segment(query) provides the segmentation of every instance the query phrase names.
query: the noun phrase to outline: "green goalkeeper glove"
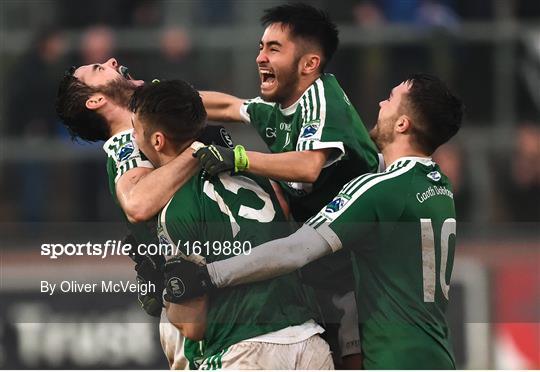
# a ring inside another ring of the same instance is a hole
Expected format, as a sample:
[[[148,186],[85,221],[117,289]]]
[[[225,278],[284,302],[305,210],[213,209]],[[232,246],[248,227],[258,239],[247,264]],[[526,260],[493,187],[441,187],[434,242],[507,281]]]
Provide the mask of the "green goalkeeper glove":
[[[199,161],[204,170],[211,176],[214,176],[220,173],[227,171],[234,173],[240,172],[249,169],[249,160],[247,156],[246,151],[243,146],[239,145],[236,146],[232,149],[216,145],[212,145],[210,146],[202,147],[193,154]]]

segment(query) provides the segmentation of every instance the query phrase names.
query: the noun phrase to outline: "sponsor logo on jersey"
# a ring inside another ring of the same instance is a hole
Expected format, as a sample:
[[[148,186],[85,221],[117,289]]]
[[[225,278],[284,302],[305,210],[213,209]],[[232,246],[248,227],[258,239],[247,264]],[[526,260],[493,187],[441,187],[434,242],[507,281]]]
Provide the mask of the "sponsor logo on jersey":
[[[281,122],[279,126],[280,130],[287,131],[287,132],[291,132],[292,130],[292,124],[290,123]]]
[[[234,146],[233,140],[232,139],[229,133],[223,128],[220,129],[220,134],[223,141],[229,148],[233,148]]]
[[[132,142],[129,142],[125,144],[117,151],[116,157],[117,155],[117,160],[120,162],[127,160],[133,153],[135,149],[134,150],[134,146]]]
[[[432,171],[434,172],[431,172],[426,176],[432,180],[437,182],[438,181],[442,178],[441,174],[437,171]]]
[[[269,127],[265,129],[265,134],[267,138],[274,138],[276,137],[276,133],[274,128],[271,128]]]
[[[336,197],[326,206],[325,211],[327,213],[334,213],[338,211],[344,207],[349,200],[351,198],[344,195],[339,195]]]

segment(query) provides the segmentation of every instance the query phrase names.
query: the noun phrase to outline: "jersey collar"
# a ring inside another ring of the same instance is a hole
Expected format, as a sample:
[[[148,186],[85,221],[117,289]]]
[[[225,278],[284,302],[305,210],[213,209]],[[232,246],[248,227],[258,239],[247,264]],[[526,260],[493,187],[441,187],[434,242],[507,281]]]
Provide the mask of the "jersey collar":
[[[103,145],[103,149],[107,154],[108,152],[109,146],[112,144],[124,135],[133,131],[133,129],[128,129],[117,133],[107,140]]]
[[[398,164],[398,163],[401,164],[406,161],[412,161],[420,163],[426,166],[431,166],[435,164],[431,158],[425,157],[421,157],[407,156],[405,157],[401,157],[396,160],[391,164],[387,166],[385,171],[388,171],[395,167],[394,166]]]
[[[281,104],[278,106],[281,113],[285,116],[289,116],[295,113],[298,106],[300,102],[306,93],[313,85],[317,83],[317,81],[321,79],[322,75],[318,78],[310,85],[307,88],[302,94],[297,101],[293,103],[293,104],[286,108],[281,108]]]

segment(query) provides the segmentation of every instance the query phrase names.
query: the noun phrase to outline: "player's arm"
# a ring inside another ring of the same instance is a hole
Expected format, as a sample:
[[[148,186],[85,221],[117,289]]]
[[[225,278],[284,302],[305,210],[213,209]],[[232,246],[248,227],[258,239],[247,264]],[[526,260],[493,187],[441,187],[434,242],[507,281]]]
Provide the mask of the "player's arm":
[[[208,116],[208,120],[226,122],[241,122],[242,118],[240,114],[240,108],[245,100],[234,96],[219,92],[205,91],[199,91]]]
[[[203,168],[212,176],[225,171],[230,171],[234,172],[245,171],[276,180],[311,183],[315,182],[326,163],[333,150],[328,148],[315,150],[301,151],[293,151],[282,153],[268,154],[250,151],[246,151],[242,146],[237,146],[233,149],[226,148],[219,146],[210,146],[201,148],[194,154],[199,160]]]
[[[136,223],[148,220],[158,213],[172,197],[175,191],[181,187],[194,175],[198,168],[198,162],[192,156],[193,149],[188,148],[170,162],[160,168],[154,169],[142,167],[133,168],[121,175],[116,184],[116,192],[118,200],[129,221],[133,223]]]
[[[334,252],[326,240],[315,230],[311,226],[304,225],[299,230],[288,237],[271,241],[254,248],[250,255],[239,255],[232,258],[211,263],[206,266],[213,285],[219,288],[265,280],[290,273],[324,256]]]
[[[310,226],[305,225],[296,232],[288,237],[268,242],[254,248],[249,255],[240,255],[223,260],[214,262],[205,266],[201,267],[185,260],[179,259],[168,261],[164,270],[167,298],[170,302],[181,303],[187,298],[201,296],[212,288],[218,288],[260,281],[269,279],[292,272],[319,258],[329,254],[342,247],[334,245],[334,250],[330,245],[319,233]],[[174,290],[174,280],[179,280],[180,277],[185,290],[179,293]]]
[[[322,150],[299,151],[294,151],[282,153],[270,154],[250,151],[246,151],[249,160],[249,164],[247,171],[254,174],[281,181],[287,181],[313,183],[317,180],[321,171],[326,163],[328,157],[332,150],[330,149],[320,149]]]
[[[179,304],[171,303],[164,300],[164,304],[167,318],[185,337],[195,341],[203,340],[206,329],[206,325],[208,302],[208,295],[203,295],[203,296],[191,299]]]

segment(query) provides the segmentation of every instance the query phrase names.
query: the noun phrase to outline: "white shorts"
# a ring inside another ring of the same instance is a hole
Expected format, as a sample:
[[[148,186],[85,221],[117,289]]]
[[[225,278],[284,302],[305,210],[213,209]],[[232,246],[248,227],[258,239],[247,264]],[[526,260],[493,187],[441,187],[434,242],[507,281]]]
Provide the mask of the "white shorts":
[[[170,369],[176,370],[180,369],[189,370],[189,363],[184,354],[184,341],[185,339],[178,329],[168,321],[164,311],[163,310],[159,325],[160,341],[169,365]]]
[[[229,369],[246,370],[250,369],[273,370],[284,369],[293,370],[297,369],[306,370],[325,370],[334,369],[334,365],[328,344],[317,333],[305,340],[289,344],[278,344],[266,342],[250,341],[243,341],[233,345],[218,353],[204,360],[199,368],[201,370],[224,369]]]

